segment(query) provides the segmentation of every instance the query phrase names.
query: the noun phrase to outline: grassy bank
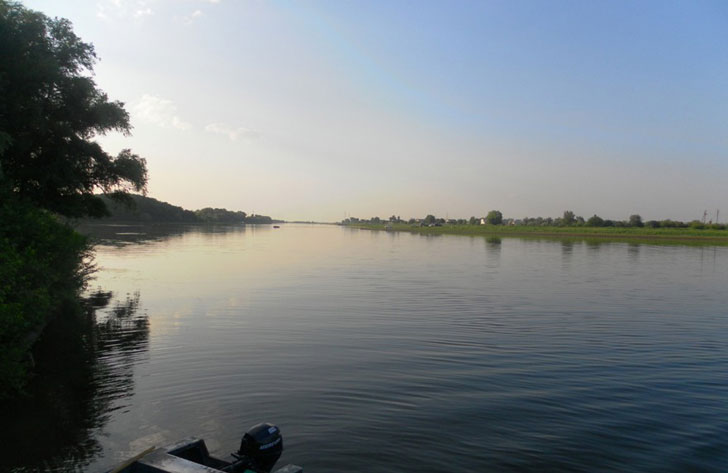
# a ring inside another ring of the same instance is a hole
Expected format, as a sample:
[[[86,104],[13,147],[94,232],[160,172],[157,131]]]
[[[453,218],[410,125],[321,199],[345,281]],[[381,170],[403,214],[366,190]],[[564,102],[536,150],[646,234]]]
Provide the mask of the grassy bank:
[[[374,230],[384,230],[390,227],[392,231],[403,231],[422,234],[445,234],[483,236],[497,236],[566,238],[612,240],[623,241],[627,240],[647,242],[652,241],[659,243],[670,243],[728,245],[728,230],[717,230],[686,228],[611,227],[584,227],[527,226],[483,225],[445,225],[437,227],[420,226],[402,223],[396,224],[351,224],[347,227]]]

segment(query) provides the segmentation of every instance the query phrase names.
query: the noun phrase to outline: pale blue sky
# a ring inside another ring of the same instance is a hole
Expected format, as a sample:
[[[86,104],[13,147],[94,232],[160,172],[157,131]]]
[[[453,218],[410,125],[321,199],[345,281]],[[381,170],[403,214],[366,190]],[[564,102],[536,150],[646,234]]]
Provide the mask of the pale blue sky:
[[[32,0],[24,4],[53,16],[69,17],[80,37],[95,44],[101,60],[96,68],[98,84],[113,98],[126,102],[134,128],[133,137],[109,136],[102,139],[111,152],[127,146],[149,160],[151,196],[190,208],[212,206],[258,212],[288,219],[340,220],[346,213],[356,216],[479,216],[498,208],[507,216],[558,216],[567,208],[581,215],[623,219],[633,212],[651,218],[695,219],[721,208],[728,214],[728,2],[442,1],[279,2],[218,0],[138,0],[56,1]]]

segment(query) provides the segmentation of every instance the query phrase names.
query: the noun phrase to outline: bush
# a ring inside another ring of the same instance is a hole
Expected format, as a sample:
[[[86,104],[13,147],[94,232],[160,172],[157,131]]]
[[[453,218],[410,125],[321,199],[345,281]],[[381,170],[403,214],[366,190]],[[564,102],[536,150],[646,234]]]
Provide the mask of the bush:
[[[25,383],[29,351],[35,338],[56,308],[66,301],[73,300],[83,286],[91,268],[85,258],[90,254],[86,239],[46,211],[40,210],[7,195],[0,195],[2,202],[0,206],[0,280],[0,344],[3,348],[0,352],[0,398],[19,393]]]
[[[668,220],[664,220],[660,221],[660,227],[665,228],[684,228],[688,226],[688,225],[682,222],[670,220],[671,219],[666,219]]]

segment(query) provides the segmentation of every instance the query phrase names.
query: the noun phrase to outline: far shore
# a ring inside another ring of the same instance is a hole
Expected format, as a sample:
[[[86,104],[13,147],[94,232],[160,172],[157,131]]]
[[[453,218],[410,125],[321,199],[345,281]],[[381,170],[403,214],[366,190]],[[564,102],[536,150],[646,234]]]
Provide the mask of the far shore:
[[[571,238],[603,240],[627,241],[631,240],[643,242],[649,242],[718,245],[728,246],[728,230],[704,230],[689,228],[610,227],[566,227],[544,226],[502,225],[455,225],[445,224],[441,226],[420,226],[416,224],[394,223],[370,224],[366,222],[342,225],[351,228],[374,230],[402,231],[413,233],[437,235],[443,234],[495,237],[520,237]]]

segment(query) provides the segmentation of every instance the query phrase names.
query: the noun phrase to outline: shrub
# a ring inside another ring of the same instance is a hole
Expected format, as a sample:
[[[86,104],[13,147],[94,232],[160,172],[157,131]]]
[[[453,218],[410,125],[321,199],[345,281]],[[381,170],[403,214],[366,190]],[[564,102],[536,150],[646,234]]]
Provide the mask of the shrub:
[[[53,312],[61,303],[74,299],[83,286],[91,268],[88,262],[89,249],[86,239],[46,211],[40,210],[5,195],[0,206],[0,255],[0,344],[3,348],[0,352],[0,398],[17,393],[21,390],[26,378],[26,362],[32,343]]]

